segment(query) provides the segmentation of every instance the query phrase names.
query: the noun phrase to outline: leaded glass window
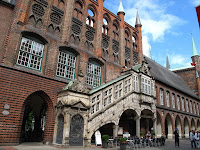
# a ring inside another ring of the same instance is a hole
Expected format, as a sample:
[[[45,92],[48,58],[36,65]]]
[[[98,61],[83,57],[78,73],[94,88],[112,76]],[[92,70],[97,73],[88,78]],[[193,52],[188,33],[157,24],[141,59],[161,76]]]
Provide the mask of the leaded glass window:
[[[117,84],[119,85],[115,85],[115,89],[113,90],[115,90],[114,94],[114,98],[117,99],[121,97],[122,95],[122,83]]]
[[[75,56],[72,54],[66,52],[60,51],[59,54],[58,58],[57,73],[56,72],[57,76],[58,76],[66,78],[71,80],[74,79],[75,74],[76,62],[76,56]]]
[[[199,107],[198,103],[196,108],[197,112],[197,115],[199,115]]]
[[[138,77],[136,76],[133,77],[134,81],[134,86],[133,84],[134,88],[134,91],[138,91]]]
[[[21,43],[19,51],[17,60],[17,64],[22,66],[37,70],[40,70],[42,62],[43,55],[44,45],[29,39],[23,37],[21,41]]]
[[[101,82],[101,66],[91,63],[88,63],[87,68],[87,81],[86,79],[87,84],[93,86],[93,87],[97,87],[100,86]]]
[[[125,81],[124,86],[124,90],[125,94],[129,93],[131,90],[131,78],[130,78],[126,80]]]

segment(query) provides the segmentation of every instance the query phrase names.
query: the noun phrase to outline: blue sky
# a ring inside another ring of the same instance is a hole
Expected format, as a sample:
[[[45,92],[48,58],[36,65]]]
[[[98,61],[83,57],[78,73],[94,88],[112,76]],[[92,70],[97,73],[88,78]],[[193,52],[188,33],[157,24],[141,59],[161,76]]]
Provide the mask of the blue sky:
[[[122,1],[126,15],[124,20],[133,26],[135,25],[135,19],[137,8],[138,8],[141,21],[142,25],[143,45],[143,53],[147,54],[149,47],[151,50],[152,56],[155,61],[164,66],[165,66],[166,62],[166,55],[168,51],[171,68],[181,67],[190,65],[191,61],[192,51],[192,46],[191,33],[192,31],[196,45],[197,49],[200,55],[200,34],[198,22],[195,7],[196,5],[200,4],[200,0],[122,0]],[[118,9],[120,0],[105,0],[104,7],[108,9],[112,12],[117,14]]]

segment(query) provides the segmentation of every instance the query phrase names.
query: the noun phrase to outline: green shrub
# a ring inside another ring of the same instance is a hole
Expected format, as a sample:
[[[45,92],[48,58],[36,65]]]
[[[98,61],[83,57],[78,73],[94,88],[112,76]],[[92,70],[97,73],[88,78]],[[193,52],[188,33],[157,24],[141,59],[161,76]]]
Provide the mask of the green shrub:
[[[152,131],[152,135],[155,135],[155,133],[156,132]]]
[[[126,138],[121,138],[120,141],[120,143],[126,143]]]
[[[110,142],[109,141],[109,135],[103,135],[102,137],[102,141]]]
[[[143,136],[143,132],[140,132],[140,136]]]

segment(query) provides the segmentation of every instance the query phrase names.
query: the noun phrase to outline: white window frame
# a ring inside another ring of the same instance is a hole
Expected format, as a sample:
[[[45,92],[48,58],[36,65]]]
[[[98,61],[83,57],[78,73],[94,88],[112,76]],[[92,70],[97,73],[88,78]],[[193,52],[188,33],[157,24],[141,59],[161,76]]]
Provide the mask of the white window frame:
[[[114,92],[115,90],[114,95],[114,99],[116,100],[122,97],[123,95],[122,96],[123,83],[121,82],[117,84],[114,86]]]
[[[91,86],[95,88],[96,87],[100,86],[101,84],[101,71],[102,67],[99,65],[95,63],[89,62],[88,61],[87,68],[87,76],[86,83]],[[97,82],[94,82],[95,81]]]
[[[131,81],[132,83],[131,78],[127,78],[129,79],[124,80],[124,94],[126,94],[130,92],[131,90]]]
[[[40,71],[41,70],[43,55],[44,49],[44,45],[37,42],[33,40],[23,37],[22,37],[20,46],[17,60],[16,64],[21,66],[36,70]]]
[[[133,79],[133,85],[134,89],[132,90],[137,91],[138,91],[139,87],[138,89],[138,76],[135,76],[134,74]]]

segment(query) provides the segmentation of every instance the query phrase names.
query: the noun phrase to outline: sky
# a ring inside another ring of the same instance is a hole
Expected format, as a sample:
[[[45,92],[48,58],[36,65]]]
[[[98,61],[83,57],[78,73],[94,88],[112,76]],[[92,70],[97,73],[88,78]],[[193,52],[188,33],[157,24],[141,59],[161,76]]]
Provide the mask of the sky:
[[[190,66],[192,53],[192,40],[191,33],[192,33],[199,55],[200,53],[200,33],[198,21],[196,13],[195,6],[200,5],[200,0],[122,0],[123,5],[125,13],[125,21],[131,25],[135,27],[135,20],[137,9],[138,8],[140,18],[142,25],[143,49],[144,55],[147,55],[149,49],[151,49],[152,59],[164,66],[166,66],[166,56],[168,52],[168,55],[171,68],[172,69],[186,66]],[[106,8],[115,14],[117,14],[119,6],[120,0],[105,0],[104,7]]]

